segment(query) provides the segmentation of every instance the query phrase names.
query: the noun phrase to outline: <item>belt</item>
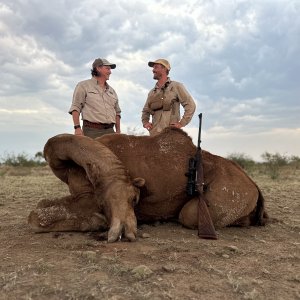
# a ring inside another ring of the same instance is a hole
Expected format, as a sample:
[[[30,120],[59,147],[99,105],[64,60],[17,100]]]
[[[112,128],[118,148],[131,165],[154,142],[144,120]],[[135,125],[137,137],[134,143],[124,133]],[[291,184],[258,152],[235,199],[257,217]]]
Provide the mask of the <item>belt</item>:
[[[103,129],[107,129],[112,128],[114,127],[114,123],[96,123],[90,122],[86,120],[83,120],[83,125],[86,127],[90,128]]]

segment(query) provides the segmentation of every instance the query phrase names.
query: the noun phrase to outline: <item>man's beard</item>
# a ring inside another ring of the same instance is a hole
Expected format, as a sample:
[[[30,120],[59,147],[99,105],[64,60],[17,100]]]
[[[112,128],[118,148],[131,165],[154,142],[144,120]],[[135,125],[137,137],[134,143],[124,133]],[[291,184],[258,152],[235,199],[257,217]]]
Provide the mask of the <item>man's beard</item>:
[[[153,75],[153,79],[158,80],[160,79],[160,76],[158,74],[154,73]]]

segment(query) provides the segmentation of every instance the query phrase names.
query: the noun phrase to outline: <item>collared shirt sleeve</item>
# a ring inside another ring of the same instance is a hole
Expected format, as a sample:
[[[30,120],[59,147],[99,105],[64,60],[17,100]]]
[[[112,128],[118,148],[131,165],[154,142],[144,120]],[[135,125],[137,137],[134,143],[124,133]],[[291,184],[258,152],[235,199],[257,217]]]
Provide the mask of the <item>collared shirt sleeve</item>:
[[[117,101],[115,106],[116,114],[117,115],[121,117],[121,110]]]
[[[194,101],[192,97],[186,89],[182,83],[176,82],[176,85],[175,85],[177,92],[179,102],[180,102],[184,109],[184,113],[180,121],[180,122],[182,126],[186,126],[191,120],[194,114],[196,107],[195,101]]]
[[[72,103],[70,108],[69,111],[70,115],[75,110],[81,113],[82,109],[84,106],[86,98],[86,91],[84,87],[81,83],[78,83],[74,90]]]
[[[109,88],[113,93],[115,97],[116,101],[115,106],[116,115],[120,116],[121,118],[121,109],[120,109],[118,96],[114,89],[110,86],[109,87]]]
[[[149,106],[149,97],[152,92],[153,92],[153,88],[148,94],[148,96],[144,106],[142,112],[141,120],[143,125],[144,125],[149,122],[150,118],[150,114],[151,110]]]

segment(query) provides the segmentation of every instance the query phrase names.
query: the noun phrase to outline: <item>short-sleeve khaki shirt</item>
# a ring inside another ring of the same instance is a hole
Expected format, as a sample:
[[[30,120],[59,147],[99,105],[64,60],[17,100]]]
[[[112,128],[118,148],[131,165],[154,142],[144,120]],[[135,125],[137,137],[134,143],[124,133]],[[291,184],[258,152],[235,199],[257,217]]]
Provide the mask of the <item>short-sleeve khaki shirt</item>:
[[[118,97],[116,93],[112,87],[107,84],[105,90],[101,88],[98,83],[95,77],[84,81],[79,82],[76,87],[74,91],[72,104],[69,110],[70,115],[75,110],[82,114],[82,119],[95,123],[116,123],[116,115],[120,115],[121,112],[118,101]]]

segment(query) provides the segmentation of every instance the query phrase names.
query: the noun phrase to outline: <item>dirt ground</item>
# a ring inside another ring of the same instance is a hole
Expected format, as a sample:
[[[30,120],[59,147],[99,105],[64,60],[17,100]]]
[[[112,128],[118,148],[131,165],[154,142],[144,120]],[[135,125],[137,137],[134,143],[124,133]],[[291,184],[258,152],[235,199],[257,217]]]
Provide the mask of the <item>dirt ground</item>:
[[[33,234],[27,224],[27,216],[40,200],[44,198],[51,199],[69,194],[67,186],[56,178],[47,167],[32,169],[9,168],[1,166],[0,171],[0,237],[1,241],[0,252],[1,261],[0,270],[0,299],[179,299],[300,299],[299,233],[300,229],[300,169],[284,170],[276,180],[272,180],[268,175],[258,173],[251,175],[264,194],[269,215],[277,220],[264,227],[240,228],[225,228],[218,231],[218,241],[198,239],[196,231],[187,229],[175,223],[167,223],[151,225],[141,225],[138,230],[138,239],[135,243],[121,242],[110,244],[102,240],[97,239],[97,235],[89,233],[53,233]]]

